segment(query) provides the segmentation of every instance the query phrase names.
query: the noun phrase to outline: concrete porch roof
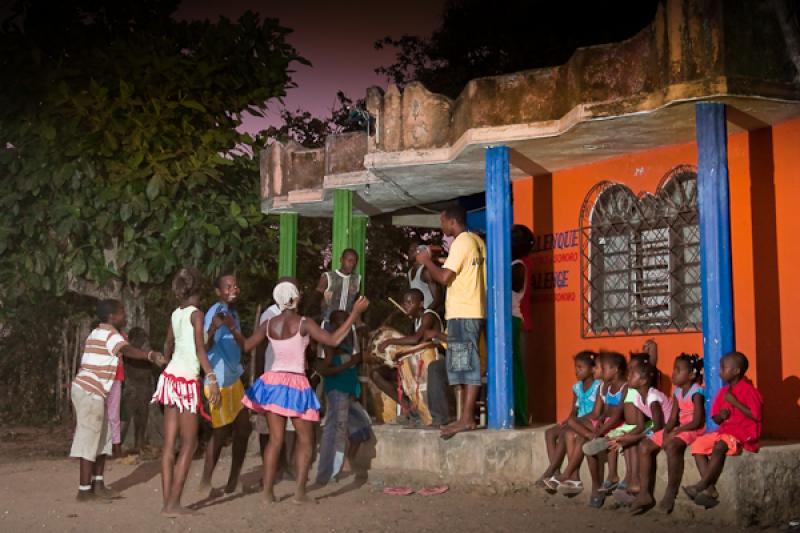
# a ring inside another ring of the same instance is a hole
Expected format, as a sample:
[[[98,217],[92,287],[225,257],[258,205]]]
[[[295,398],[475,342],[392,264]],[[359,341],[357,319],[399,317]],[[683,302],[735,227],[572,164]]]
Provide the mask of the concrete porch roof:
[[[725,2],[725,13],[717,2],[668,0],[660,6],[652,24],[627,41],[577,50],[566,65],[471,81],[456,101],[429,92],[419,84],[411,84],[402,91],[391,85],[385,93],[374,87],[367,93],[367,109],[376,122],[375,134],[353,133],[329,137],[324,148],[310,149],[275,143],[261,153],[262,208],[265,213],[295,212],[309,216],[331,216],[333,190],[339,188],[356,190],[355,211],[372,216],[429,204],[484,191],[484,148],[501,144],[512,148],[513,177],[538,175],[642,150],[693,141],[695,137],[694,103],[705,100],[728,104],[729,133],[755,129],[800,116],[800,51],[792,49],[773,12],[744,1]],[[747,24],[747,30],[730,39],[725,30]],[[754,55],[750,49],[757,42],[762,53]]]

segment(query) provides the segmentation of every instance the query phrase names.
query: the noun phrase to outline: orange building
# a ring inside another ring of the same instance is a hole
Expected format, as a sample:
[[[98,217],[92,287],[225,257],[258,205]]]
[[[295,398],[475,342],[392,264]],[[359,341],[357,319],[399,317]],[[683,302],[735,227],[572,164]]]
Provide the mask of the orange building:
[[[537,250],[533,255],[534,284],[532,307],[536,321],[528,346],[527,365],[534,421],[552,421],[565,417],[571,409],[573,374],[572,356],[579,351],[605,349],[624,352],[640,349],[645,339],[654,338],[659,345],[659,368],[669,377],[674,359],[682,352],[703,353],[701,331],[595,334],[584,322],[587,304],[581,300],[586,293],[582,241],[587,239],[590,228],[580,214],[599,200],[592,193],[597,184],[606,181],[625,186],[638,196],[655,194],[676,169],[692,172],[698,162],[695,143],[684,143],[625,155],[513,182],[514,222],[529,226],[537,236]],[[735,134],[729,137],[728,153],[736,347],[751,359],[750,375],[765,396],[765,435],[775,438],[800,439],[800,338],[794,333],[800,330],[800,281],[796,274],[800,269],[800,215],[794,211],[800,203],[800,119],[794,119],[753,131]]]

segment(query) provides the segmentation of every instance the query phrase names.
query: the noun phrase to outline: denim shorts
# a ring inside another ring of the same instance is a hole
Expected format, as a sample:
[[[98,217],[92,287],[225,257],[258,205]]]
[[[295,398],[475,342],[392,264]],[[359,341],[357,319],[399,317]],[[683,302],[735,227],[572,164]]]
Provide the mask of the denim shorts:
[[[447,323],[447,350],[446,357],[448,381],[450,385],[481,385],[481,373],[479,349],[479,341],[481,329],[483,323],[483,319],[449,319]]]

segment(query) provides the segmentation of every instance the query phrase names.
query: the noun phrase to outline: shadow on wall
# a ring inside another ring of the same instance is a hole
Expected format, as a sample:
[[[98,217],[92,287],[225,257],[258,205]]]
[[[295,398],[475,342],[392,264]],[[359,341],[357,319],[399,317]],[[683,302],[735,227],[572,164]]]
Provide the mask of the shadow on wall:
[[[773,438],[798,438],[797,432],[800,427],[800,407],[797,402],[800,397],[800,379],[796,376],[783,377],[783,359],[781,321],[781,298],[779,274],[773,148],[773,129],[768,126],[749,132],[748,136],[751,188],[752,235],[755,308],[756,359],[758,386],[764,397],[764,434]]]
[[[529,411],[534,422],[554,422],[556,418],[556,350],[555,339],[556,331],[555,300],[546,300],[537,303],[533,331],[529,332],[525,350],[525,371],[529,388]],[[553,234],[553,175],[548,173],[533,177],[533,195],[535,207],[533,214],[533,234],[538,235]],[[536,255],[545,262],[552,262],[554,250],[540,252]]]

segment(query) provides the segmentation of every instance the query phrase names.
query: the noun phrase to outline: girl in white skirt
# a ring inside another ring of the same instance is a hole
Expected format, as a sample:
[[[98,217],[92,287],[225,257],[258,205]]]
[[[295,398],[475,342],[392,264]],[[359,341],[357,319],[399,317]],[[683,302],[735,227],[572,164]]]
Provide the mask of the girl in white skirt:
[[[181,495],[196,447],[199,421],[198,414],[208,418],[202,406],[199,374],[201,366],[208,380],[210,404],[216,404],[219,400],[220,392],[216,377],[209,362],[205,347],[203,329],[204,313],[198,309],[202,284],[201,274],[194,268],[181,268],[173,280],[172,289],[180,305],[172,312],[171,325],[167,333],[165,356],[171,360],[160,376],[152,401],[164,405],[164,440],[161,459],[163,502],[162,514],[172,517],[192,512],[180,505]],[[181,443],[180,452],[176,462],[174,448],[179,432]]]

